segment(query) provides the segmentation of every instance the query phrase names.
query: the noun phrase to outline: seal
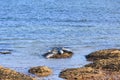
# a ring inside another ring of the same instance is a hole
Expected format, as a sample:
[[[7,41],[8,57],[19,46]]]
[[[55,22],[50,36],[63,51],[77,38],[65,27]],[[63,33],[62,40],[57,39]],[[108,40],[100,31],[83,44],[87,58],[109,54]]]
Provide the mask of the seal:
[[[67,58],[72,56],[73,52],[71,50],[64,47],[55,47],[50,50],[48,50],[48,52],[43,55],[45,58]]]

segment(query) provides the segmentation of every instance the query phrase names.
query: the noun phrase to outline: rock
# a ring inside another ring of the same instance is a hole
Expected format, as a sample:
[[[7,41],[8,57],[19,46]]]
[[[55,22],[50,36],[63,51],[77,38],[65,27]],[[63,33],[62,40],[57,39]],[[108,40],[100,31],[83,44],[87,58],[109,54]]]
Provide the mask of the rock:
[[[90,67],[98,69],[100,68],[101,69],[111,71],[120,71],[120,58],[108,58],[110,59],[105,59],[97,60],[92,63],[85,65],[86,67]]]
[[[11,52],[9,51],[4,51],[0,52],[0,54],[11,54]]]
[[[0,66],[0,80],[36,80],[36,79],[29,76],[15,71],[7,68],[3,68],[5,67]]]
[[[120,49],[103,49],[105,50],[101,50],[93,52],[85,57],[89,60],[91,60],[94,62],[89,64],[86,65],[82,68],[73,68],[64,70],[60,73],[59,77],[69,80],[119,80],[120,78]]]
[[[91,61],[94,60],[92,61],[102,59],[117,58],[120,58],[120,49],[104,49],[106,50],[101,50],[93,52],[88,55],[86,55],[87,60]]]
[[[51,73],[52,75],[52,70],[46,66],[39,66],[37,67],[31,67],[33,68],[29,69],[29,73],[35,74],[36,75],[40,77],[49,76]]]
[[[53,48],[52,50],[48,52],[43,55],[45,58],[57,58],[55,59],[60,58],[68,58],[72,57],[73,53],[73,52],[64,48]]]
[[[11,51],[13,50],[1,49],[0,50],[0,54],[11,54]]]
[[[89,67],[85,67],[81,68],[73,68],[64,70],[60,73],[59,77],[63,78],[67,80],[87,80],[89,79],[94,80],[90,78],[95,77],[103,77],[103,75],[102,71],[98,70],[100,69],[96,69]]]

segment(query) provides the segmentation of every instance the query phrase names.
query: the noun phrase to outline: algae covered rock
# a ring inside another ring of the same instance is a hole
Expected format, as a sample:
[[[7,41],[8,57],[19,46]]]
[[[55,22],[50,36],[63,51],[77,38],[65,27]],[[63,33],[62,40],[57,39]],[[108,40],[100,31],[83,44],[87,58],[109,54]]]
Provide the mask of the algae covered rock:
[[[103,49],[105,50],[101,50],[93,52],[90,54],[86,56],[87,60],[92,60],[93,62],[84,66],[83,68],[73,68],[64,70],[60,73],[59,77],[63,78],[67,80],[119,80],[120,78],[120,49]]]
[[[29,69],[29,72],[36,75],[40,77],[48,76],[48,75],[52,74],[52,70],[46,66],[39,66],[37,67],[33,67]]]
[[[98,69],[100,68],[104,70],[115,71],[120,71],[120,58],[108,58],[110,59],[105,59],[97,60],[92,63],[85,65],[86,67],[90,67]]]
[[[0,80],[37,80],[29,76],[15,71],[7,68],[5,68],[1,66],[0,67]]]
[[[120,58],[120,49],[103,49],[105,50],[101,50],[93,52],[88,55],[86,55],[87,60],[96,60],[103,59],[116,58]]]
[[[103,76],[102,71],[98,70],[100,69],[96,69],[89,67],[84,67],[82,68],[73,68],[64,70],[60,73],[59,77],[69,80],[85,80],[90,79],[94,76],[95,77],[102,77]]]

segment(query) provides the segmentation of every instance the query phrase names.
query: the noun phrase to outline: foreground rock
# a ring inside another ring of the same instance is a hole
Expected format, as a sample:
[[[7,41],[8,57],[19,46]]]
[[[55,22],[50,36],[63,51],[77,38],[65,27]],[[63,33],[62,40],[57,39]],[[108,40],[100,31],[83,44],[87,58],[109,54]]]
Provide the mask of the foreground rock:
[[[52,74],[52,70],[46,66],[37,66],[39,67],[34,67],[30,69],[29,68],[29,72],[36,75],[40,77],[48,76],[48,75]]]
[[[59,77],[63,78],[67,80],[91,80],[89,79],[93,80],[93,77],[96,77],[96,79],[99,79],[99,77],[104,77],[104,74],[102,73],[103,72],[98,69],[94,69],[90,67],[85,67],[83,68],[77,68],[67,69],[61,72],[59,76]]]
[[[91,60],[89,61],[94,60],[92,61],[102,59],[117,58],[120,58],[120,49],[104,49],[106,50],[101,50],[93,52],[90,54],[86,56],[87,60]]]
[[[67,69],[61,72],[59,76],[60,77],[65,79],[66,80],[119,80],[120,78],[120,72],[118,71],[113,71],[115,72],[110,71],[106,71],[101,69],[97,69],[89,67],[85,67],[81,68],[76,68],[72,69],[74,68],[68,69]]]
[[[68,58],[72,57],[73,53],[73,52],[68,49],[64,48],[59,47],[61,48],[58,47],[56,48],[54,48],[43,55],[45,58],[57,58],[55,59],[60,58]]]
[[[27,75],[25,75],[23,74],[10,69],[2,67],[1,65],[0,68],[0,80],[37,80]]]
[[[120,58],[111,58],[107,59],[103,59],[95,61],[92,63],[85,65],[86,67],[90,67],[98,69],[101,69],[109,71],[120,71]]]
[[[107,49],[103,50],[100,50],[92,53],[86,56],[86,57],[88,60],[92,60],[94,62],[86,65],[84,66],[86,67],[81,68],[67,69],[61,72],[59,76],[59,77],[69,80],[120,80],[120,50],[118,49]]]

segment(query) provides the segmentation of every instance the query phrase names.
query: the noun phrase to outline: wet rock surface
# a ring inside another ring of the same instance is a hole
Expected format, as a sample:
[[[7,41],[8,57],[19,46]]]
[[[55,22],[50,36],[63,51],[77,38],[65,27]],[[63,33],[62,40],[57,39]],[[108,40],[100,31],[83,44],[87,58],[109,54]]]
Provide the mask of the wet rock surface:
[[[29,73],[35,74],[36,75],[40,77],[48,76],[52,74],[52,70],[46,66],[39,66],[37,67],[33,67],[29,69]]]
[[[101,50],[93,52],[88,55],[86,55],[87,60],[92,61],[102,59],[116,58],[120,58],[120,49],[103,49],[105,50]]]
[[[89,67],[84,67],[82,68],[75,68],[63,70],[60,74],[59,77],[69,80],[88,80],[93,78],[94,77],[101,77],[105,76],[101,73],[103,72],[98,69],[96,69]]]
[[[54,48],[43,55],[45,58],[57,58],[55,59],[59,58],[57,59],[62,58],[68,58],[72,57],[73,53],[71,50],[65,48],[61,48],[60,46],[60,48],[58,47],[56,48]]]
[[[36,79],[29,76],[15,71],[7,68],[3,68],[5,67],[0,66],[0,80],[36,80]]]
[[[86,56],[87,60],[92,60],[93,62],[84,66],[83,68],[76,68],[72,69],[74,68],[64,70],[60,73],[59,77],[69,80],[119,80],[120,78],[120,50],[118,49],[103,49],[105,50],[101,50],[93,52],[90,54]]]
[[[120,78],[120,72],[118,71],[113,72],[111,71],[107,71],[99,69],[97,69],[89,67],[84,67],[82,68],[76,68],[72,69],[74,68],[64,70],[60,73],[59,77],[64,78],[66,80],[119,80]]]
[[[93,68],[106,70],[111,71],[120,71],[120,58],[114,58],[116,59],[112,58],[108,58],[110,59],[103,59],[95,61],[92,63],[85,65],[87,67],[92,67]]]

